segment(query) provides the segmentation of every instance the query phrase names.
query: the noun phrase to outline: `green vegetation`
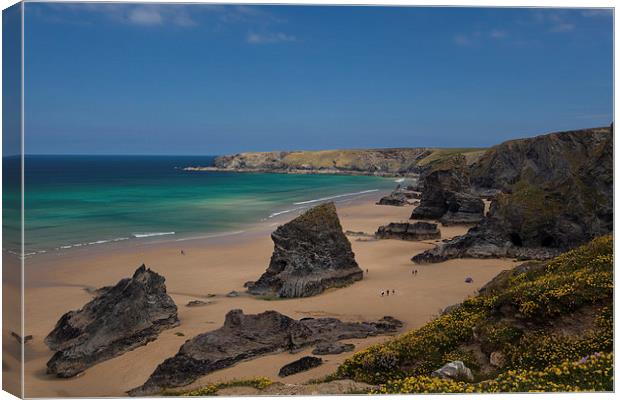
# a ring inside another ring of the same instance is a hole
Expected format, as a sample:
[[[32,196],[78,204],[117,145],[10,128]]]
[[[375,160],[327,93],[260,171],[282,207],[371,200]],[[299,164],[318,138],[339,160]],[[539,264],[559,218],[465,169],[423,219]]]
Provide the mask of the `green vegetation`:
[[[603,391],[613,391],[613,353],[598,353],[575,362],[564,361],[554,366],[545,368],[540,371],[532,370],[508,371],[499,375],[494,379],[472,384],[424,376],[410,377],[387,383],[372,393],[378,394],[397,393],[445,393],[506,392],[540,392]]]
[[[213,396],[217,395],[218,391],[225,388],[238,387],[250,387],[261,390],[275,383],[268,378],[262,377],[253,378],[244,380],[234,380],[226,382],[210,384],[206,386],[196,389],[185,391],[177,391],[167,390],[161,394],[165,396]]]
[[[422,327],[383,344],[375,345],[357,353],[340,366],[337,376],[380,385],[379,393],[450,392],[560,391],[612,390],[613,340],[612,304],[613,294],[613,237],[609,235],[595,239],[586,245],[563,254],[547,263],[528,263],[500,275],[487,286],[483,293],[468,299],[450,313],[441,316]],[[430,373],[450,361],[461,360],[475,373],[475,383],[456,382],[430,378]],[[492,352],[501,355],[502,365],[491,365],[489,359]]]
[[[431,154],[418,161],[418,166],[423,167],[442,160],[451,158],[454,156],[461,155],[465,157],[468,164],[472,163],[474,161],[479,157],[487,151],[483,148],[438,148],[432,149]]]

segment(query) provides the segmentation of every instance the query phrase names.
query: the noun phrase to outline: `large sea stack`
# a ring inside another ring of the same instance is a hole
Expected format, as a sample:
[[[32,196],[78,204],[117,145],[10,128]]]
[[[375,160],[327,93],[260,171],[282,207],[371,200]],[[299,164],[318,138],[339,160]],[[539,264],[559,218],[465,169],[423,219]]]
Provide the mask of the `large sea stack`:
[[[467,233],[433,249],[415,256],[412,260],[419,263],[443,261],[450,258],[463,257],[512,257],[524,259],[545,259],[613,230],[613,133],[610,127],[556,133],[525,139],[508,141],[490,149],[469,168],[469,177],[472,190],[481,193],[497,192],[489,212],[482,222]]]
[[[333,343],[344,339],[361,338],[395,332],[402,326],[401,322],[389,316],[374,322],[343,322],[334,318],[308,318],[296,320],[275,311],[267,311],[259,314],[247,315],[240,310],[232,310],[226,315],[224,325],[219,329],[201,334],[185,342],[174,357],[169,358],[157,367],[145,384],[128,392],[133,396],[146,396],[160,393],[164,389],[185,386],[193,382],[200,377],[217,370],[229,367],[241,361],[272,353],[287,351],[293,352],[322,343]]]
[[[59,377],[71,377],[98,363],[117,356],[156,339],[161,331],[178,325],[177,308],[174,302],[166,292],[165,279],[161,276],[142,265],[135,272],[132,278],[124,278],[114,286],[100,289],[97,296],[80,310],[67,312],[60,319],[53,330],[45,339],[45,343],[56,352],[47,364],[47,374],[55,374]]]
[[[248,284],[248,290],[251,294],[289,298],[304,297],[316,295],[328,288],[345,286],[363,278],[363,273],[354,258],[350,243],[343,233],[334,203],[326,203],[315,207],[289,222],[279,227],[271,236],[275,246],[269,266],[264,274],[255,282]]]
[[[440,220],[443,225],[468,224],[474,225],[482,220],[484,211],[484,203],[479,197],[469,193],[469,170],[466,157],[458,154],[434,163],[423,172],[422,180],[424,187],[421,198],[420,205],[413,210],[411,219],[434,220]]]

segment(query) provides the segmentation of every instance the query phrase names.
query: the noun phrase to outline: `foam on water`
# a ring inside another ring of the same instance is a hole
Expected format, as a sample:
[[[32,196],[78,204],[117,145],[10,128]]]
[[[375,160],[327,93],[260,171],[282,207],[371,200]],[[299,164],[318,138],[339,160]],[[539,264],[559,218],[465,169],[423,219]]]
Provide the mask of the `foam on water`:
[[[371,190],[366,190],[358,192],[341,194],[332,196],[324,197],[316,199],[292,203],[295,205],[300,205],[316,203],[339,198],[346,197],[354,196],[364,194],[375,192],[379,191],[379,189],[369,189]]]

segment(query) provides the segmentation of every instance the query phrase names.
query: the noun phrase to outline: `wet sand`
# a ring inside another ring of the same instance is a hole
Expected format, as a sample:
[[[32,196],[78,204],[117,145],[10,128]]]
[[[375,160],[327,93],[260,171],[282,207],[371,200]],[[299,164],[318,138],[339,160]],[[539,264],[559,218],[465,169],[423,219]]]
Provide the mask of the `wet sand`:
[[[406,330],[416,328],[438,315],[441,309],[464,300],[501,271],[514,265],[512,260],[484,260],[464,259],[429,265],[414,265],[409,258],[436,245],[437,241],[411,242],[395,240],[368,241],[349,236],[359,265],[366,272],[363,280],[345,288],[335,289],[311,298],[266,301],[244,294],[243,284],[260,276],[268,266],[273,247],[269,234],[277,225],[295,217],[289,214],[276,221],[272,220],[253,226],[242,234],[218,238],[135,246],[93,251],[79,251],[60,256],[49,255],[28,260],[26,265],[25,332],[34,338],[26,344],[25,393],[26,397],[105,396],[124,396],[126,391],[143,384],[159,363],[175,354],[184,342],[195,335],[221,327],[226,313],[232,309],[242,309],[246,314],[275,310],[294,318],[331,316],[350,321],[374,320],[389,315],[404,321]],[[91,367],[79,376],[69,379],[60,379],[45,374],[46,363],[53,354],[42,341],[63,313],[81,307],[92,298],[86,289],[115,284],[120,279],[130,276],[142,262],[165,277],[167,288],[179,309],[180,326],[161,333],[157,339],[147,345]],[[261,376],[288,383],[297,383],[324,376],[335,371],[338,365],[353,353],[322,356],[325,363],[321,367],[282,379],[277,374],[281,366],[311,353],[312,348],[296,354],[283,353],[271,355],[244,362],[201,378],[190,387],[223,380]],[[360,201],[338,204],[337,208],[344,230],[373,233],[379,225],[408,219],[413,207],[377,206],[375,194]],[[356,344],[356,351],[390,338],[384,337],[344,341]],[[442,239],[465,233],[466,227],[442,227]],[[189,308],[185,306],[190,300],[207,300],[215,302],[202,307]],[[232,289],[241,292],[241,296],[233,298],[225,297]],[[396,295],[381,297],[380,292],[395,289]],[[472,285],[464,282],[467,276],[474,278]],[[412,275],[413,268],[419,271],[417,276]]]

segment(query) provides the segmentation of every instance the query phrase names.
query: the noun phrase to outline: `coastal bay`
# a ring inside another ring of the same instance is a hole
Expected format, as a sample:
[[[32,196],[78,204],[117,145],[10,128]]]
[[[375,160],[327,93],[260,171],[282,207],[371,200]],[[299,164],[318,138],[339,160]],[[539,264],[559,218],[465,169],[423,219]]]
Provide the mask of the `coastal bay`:
[[[404,322],[403,332],[421,326],[440,313],[443,308],[461,301],[502,271],[515,265],[510,259],[475,260],[471,259],[451,260],[437,264],[416,266],[410,262],[411,256],[435,246],[435,241],[410,242],[395,240],[370,240],[349,236],[358,264],[366,272],[363,281],[309,298],[269,301],[244,294],[243,284],[258,277],[269,263],[273,245],[269,236],[276,227],[294,217],[289,213],[251,226],[239,235],[175,242],[171,241],[133,246],[119,246],[113,250],[92,248],[62,255],[47,254],[29,259],[26,275],[26,313],[30,316],[25,331],[34,337],[26,346],[26,396],[81,396],[124,395],[126,391],[142,384],[158,364],[175,353],[186,340],[198,334],[220,328],[227,312],[233,309],[241,309],[246,313],[257,313],[267,310],[275,310],[296,319],[328,316],[347,321],[362,321],[390,315]],[[82,374],[70,379],[58,379],[45,374],[45,364],[52,353],[42,341],[65,311],[79,308],[92,298],[92,289],[112,284],[129,275],[142,263],[165,277],[168,292],[178,306],[180,326],[163,332],[152,343],[91,367]],[[334,371],[351,353],[325,356],[323,366],[284,378],[277,378],[278,370],[286,364],[310,353],[310,348],[296,354],[280,353],[253,359],[210,374],[194,382],[191,387],[227,380],[263,376],[284,382],[297,383],[324,376]],[[338,202],[337,211],[345,231],[374,233],[378,226],[409,219],[410,207],[395,207],[374,205],[384,192],[372,192],[353,200]],[[349,340],[360,350],[372,344],[388,340],[384,335],[365,339]],[[461,226],[441,227],[442,239],[464,234],[467,228]],[[193,299],[211,303],[202,307],[185,307]],[[396,290],[394,295],[381,297],[381,290]],[[237,297],[226,297],[233,290],[241,294]],[[474,283],[465,283],[466,277],[471,277]],[[412,277],[413,268],[420,272]]]

